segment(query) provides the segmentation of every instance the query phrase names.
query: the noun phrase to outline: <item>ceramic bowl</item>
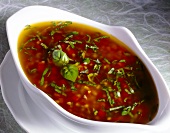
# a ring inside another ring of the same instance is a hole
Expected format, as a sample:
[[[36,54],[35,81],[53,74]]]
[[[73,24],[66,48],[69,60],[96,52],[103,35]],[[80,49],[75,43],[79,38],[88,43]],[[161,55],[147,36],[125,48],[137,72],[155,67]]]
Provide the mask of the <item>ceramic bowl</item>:
[[[164,80],[159,72],[156,68],[142,49],[133,34],[128,29],[124,27],[114,26],[110,26],[99,23],[65,11],[60,10],[55,8],[43,6],[29,6],[31,7],[26,7],[22,9],[13,15],[7,20],[6,24],[7,34],[11,52],[18,72],[25,89],[28,93],[34,102],[48,115],[53,118],[54,122],[59,120],[65,125],[67,124],[70,129],[73,128],[78,132],[88,132],[93,131],[93,133],[106,132],[113,132],[118,133],[129,131],[132,133],[160,132],[169,127],[170,115],[170,95],[169,90]],[[18,37],[20,33],[27,24],[30,24],[45,21],[53,21],[56,20],[63,20],[63,21],[67,20],[81,23],[89,25],[98,28],[111,34],[120,40],[128,46],[140,58],[147,68],[151,74],[156,86],[158,94],[159,100],[159,107],[158,112],[156,116],[152,121],[147,124],[137,124],[125,123],[103,122],[93,121],[81,118],[71,114],[62,108],[47,95],[43,92],[31,84],[24,73],[21,67],[18,57],[17,47]]]

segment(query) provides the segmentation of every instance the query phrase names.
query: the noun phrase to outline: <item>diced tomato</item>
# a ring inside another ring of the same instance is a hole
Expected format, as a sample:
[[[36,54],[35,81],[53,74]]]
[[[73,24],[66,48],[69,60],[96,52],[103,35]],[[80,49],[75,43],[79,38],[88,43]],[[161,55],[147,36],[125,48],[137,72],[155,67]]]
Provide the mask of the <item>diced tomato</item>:
[[[38,72],[42,73],[45,69],[46,67],[45,61],[42,61],[38,63],[37,68]]]
[[[65,86],[69,83],[64,79],[62,79],[58,81],[58,85],[60,86],[65,85]]]
[[[125,67],[126,63],[125,65],[125,62],[118,62],[115,66],[115,68],[121,68]]]
[[[81,98],[76,95],[73,95],[71,99],[72,99],[73,102],[76,102]]]
[[[122,90],[121,93],[121,98],[123,99],[127,98],[130,94],[127,94],[129,93],[124,90]]]
[[[70,48],[67,49],[67,55],[72,58],[74,58],[75,57],[77,53],[76,50],[70,47]]]
[[[105,118],[106,116],[106,112],[102,110],[99,110],[97,115],[102,118]]]

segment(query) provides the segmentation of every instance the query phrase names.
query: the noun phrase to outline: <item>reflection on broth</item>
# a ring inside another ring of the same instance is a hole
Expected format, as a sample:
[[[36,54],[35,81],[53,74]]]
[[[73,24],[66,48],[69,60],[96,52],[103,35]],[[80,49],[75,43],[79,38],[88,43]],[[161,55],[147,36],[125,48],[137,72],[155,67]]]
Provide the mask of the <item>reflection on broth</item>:
[[[54,21],[52,22],[43,22],[30,25],[27,25],[20,35],[18,42],[18,52],[21,65],[26,75],[32,84],[50,96],[53,100],[70,113],[83,118],[97,121],[116,122],[139,123],[146,124],[154,118],[158,109],[158,95],[153,80],[145,66],[133,52],[121,42],[112,36],[98,29],[82,24],[66,21]]]

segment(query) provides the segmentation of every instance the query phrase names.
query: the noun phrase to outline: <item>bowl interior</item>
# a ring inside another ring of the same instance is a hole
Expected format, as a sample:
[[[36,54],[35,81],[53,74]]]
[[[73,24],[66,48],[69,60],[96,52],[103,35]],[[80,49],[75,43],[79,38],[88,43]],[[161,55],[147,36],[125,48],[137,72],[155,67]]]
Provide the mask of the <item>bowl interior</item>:
[[[127,28],[123,27],[108,26],[82,17],[68,12],[53,8],[44,6],[32,6],[24,8],[16,13],[7,20],[6,26],[9,44],[17,69],[24,85],[26,89],[33,98],[37,97],[32,95],[38,95],[39,99],[44,98],[48,101],[54,106],[58,108],[60,112],[70,118],[85,124],[98,124],[101,122],[94,122],[82,119],[74,116],[68,113],[61,108],[54,102],[48,96],[42,92],[41,92],[32,85],[30,83],[22,70],[21,66],[18,59],[17,47],[18,37],[21,31],[26,25],[30,24],[44,21],[63,20],[68,20],[85,24],[98,28],[107,32],[111,34],[120,40],[124,43],[138,55],[138,56],[143,62],[144,63],[151,74],[156,86],[158,94],[159,100],[159,109],[157,114],[153,121],[152,121],[148,124],[153,125],[148,128],[153,128],[159,129],[159,127],[164,127],[164,128],[168,127],[168,119],[170,119],[170,108],[169,101],[170,99],[169,90],[164,80],[161,75],[153,64],[149,59],[140,46],[134,36]],[[139,126],[148,127],[148,125],[138,125],[137,124],[132,127],[137,126]],[[115,124],[120,125],[122,124],[114,123]],[[131,124],[127,124],[128,126]],[[37,94],[32,94],[35,93]],[[50,103],[45,103],[48,104]]]

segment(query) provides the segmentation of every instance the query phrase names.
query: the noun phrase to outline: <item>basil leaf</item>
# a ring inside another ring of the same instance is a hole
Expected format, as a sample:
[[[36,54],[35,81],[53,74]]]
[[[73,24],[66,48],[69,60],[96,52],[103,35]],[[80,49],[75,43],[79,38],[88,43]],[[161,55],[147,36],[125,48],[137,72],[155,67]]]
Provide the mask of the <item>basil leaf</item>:
[[[53,57],[53,61],[55,64],[55,65],[59,66],[64,65],[69,63],[69,58],[66,53],[61,50],[54,50],[52,55]]]
[[[65,66],[61,69],[61,73],[64,78],[71,81],[75,82],[76,78],[77,80],[78,72],[78,67],[76,65],[72,64],[69,64]]]

